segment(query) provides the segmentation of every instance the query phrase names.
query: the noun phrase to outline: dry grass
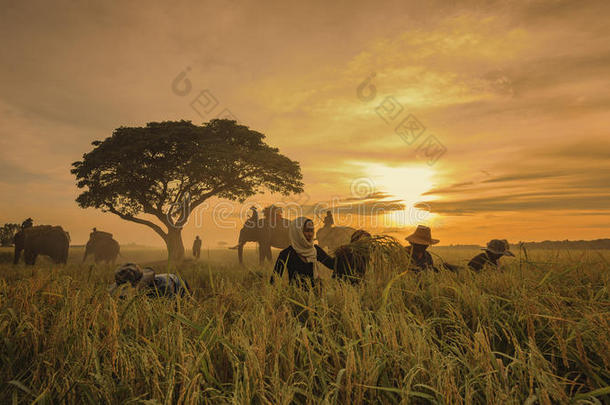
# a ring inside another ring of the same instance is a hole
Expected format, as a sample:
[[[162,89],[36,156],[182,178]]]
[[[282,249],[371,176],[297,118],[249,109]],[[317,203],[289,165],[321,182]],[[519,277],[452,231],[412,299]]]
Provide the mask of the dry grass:
[[[194,296],[174,301],[136,297],[130,300],[115,300],[105,292],[112,275],[112,267],[71,264],[61,268],[42,261],[34,268],[0,264],[0,403],[244,403],[277,404],[302,403],[391,403],[504,404],[601,403],[610,401],[610,330],[609,259],[598,253],[536,253],[530,263],[516,257],[501,271],[476,274],[468,270],[414,275],[406,273],[402,255],[386,244],[373,253],[373,268],[363,286],[354,287],[326,279],[320,292],[306,292],[281,284],[268,284],[269,268],[241,269],[237,267],[192,262],[170,270],[184,276],[194,288]],[[450,262],[464,263],[467,254],[442,254]]]

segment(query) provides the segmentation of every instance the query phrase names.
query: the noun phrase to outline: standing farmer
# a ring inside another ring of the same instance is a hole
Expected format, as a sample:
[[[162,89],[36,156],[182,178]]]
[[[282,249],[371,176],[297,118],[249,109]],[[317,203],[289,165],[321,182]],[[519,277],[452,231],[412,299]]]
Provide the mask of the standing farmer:
[[[201,250],[202,241],[199,237],[198,235],[197,235],[194,241],[192,249],[193,256],[197,259],[199,259]]]

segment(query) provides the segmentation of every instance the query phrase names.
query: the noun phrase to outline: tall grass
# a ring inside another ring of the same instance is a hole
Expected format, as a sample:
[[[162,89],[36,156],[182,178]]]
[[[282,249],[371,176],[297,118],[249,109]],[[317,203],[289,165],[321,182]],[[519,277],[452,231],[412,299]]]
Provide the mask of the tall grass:
[[[610,322],[609,269],[608,259],[595,253],[558,259],[552,253],[534,262],[514,258],[502,271],[408,274],[402,253],[390,249],[374,252],[372,266],[363,285],[353,286],[325,278],[319,290],[303,291],[283,283],[269,284],[269,268],[242,269],[237,267],[191,263],[171,269],[189,281],[194,294],[175,301],[138,296],[125,300],[111,298],[105,290],[114,270],[110,267],[72,264],[62,267],[43,263],[34,267],[0,265],[0,403],[245,403],[268,404],[311,403],[388,403],[507,404],[602,403],[610,401]]]

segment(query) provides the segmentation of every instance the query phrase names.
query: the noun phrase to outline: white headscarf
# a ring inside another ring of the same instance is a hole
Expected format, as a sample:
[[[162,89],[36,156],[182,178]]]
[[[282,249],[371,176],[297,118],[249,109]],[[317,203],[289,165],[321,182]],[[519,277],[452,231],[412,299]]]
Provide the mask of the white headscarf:
[[[291,245],[296,252],[305,258],[306,261],[315,264],[317,260],[317,253],[312,240],[311,242],[306,239],[303,232],[303,228],[306,221],[312,221],[305,217],[300,217],[290,222],[289,228],[289,236]]]

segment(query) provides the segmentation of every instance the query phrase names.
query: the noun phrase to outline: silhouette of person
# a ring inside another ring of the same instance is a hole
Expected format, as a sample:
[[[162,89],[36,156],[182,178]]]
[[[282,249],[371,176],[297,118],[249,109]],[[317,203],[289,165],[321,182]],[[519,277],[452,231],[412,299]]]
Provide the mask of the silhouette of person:
[[[329,210],[328,210],[324,219],[324,227],[329,227],[333,225],[334,225],[334,219],[331,211]]]
[[[483,248],[484,252],[472,258],[468,265],[472,270],[479,271],[486,266],[498,269],[498,260],[504,256],[515,256],[509,249],[509,245],[507,240],[492,239],[488,244],[486,248]]]
[[[312,220],[304,217],[300,217],[290,222],[289,230],[290,246],[280,252],[274,267],[274,271],[270,281],[274,284],[274,277],[282,277],[284,270],[288,271],[289,281],[303,287],[307,288],[307,283],[315,284],[314,271],[317,262],[321,262],[323,265],[332,270],[334,266],[334,259],[327,254],[322,248],[314,243],[314,224]]]
[[[370,243],[371,234],[363,229],[358,229],[351,235],[350,244],[341,246],[335,251],[336,259],[335,268],[332,277],[338,279],[348,281],[353,284],[359,283],[364,277],[369,260],[370,255],[368,247]]]
[[[31,217],[28,218],[22,222],[21,228],[24,229],[29,228],[33,226],[33,221]]]
[[[197,235],[193,243],[192,251],[193,255],[196,259],[199,259],[201,250],[202,241],[199,237],[198,235]]]
[[[127,298],[130,287],[145,294],[150,297],[168,297],[173,298],[190,293],[190,288],[187,282],[176,274],[171,273],[157,274],[152,268],[148,267],[142,268],[138,265],[134,263],[126,263],[118,267],[115,272],[115,283],[109,286],[108,291],[111,295],[117,296],[120,298]]]
[[[431,238],[431,231],[429,227],[418,225],[414,233],[405,238],[410,244],[410,246],[406,247],[407,252],[410,258],[412,270],[418,272],[422,270],[431,269],[438,271],[434,266],[432,256],[427,250],[428,247],[439,242],[439,240]]]
[[[258,220],[258,212],[256,207],[255,206],[251,206],[250,209],[252,212],[251,216],[247,220],[255,224]]]
[[[432,256],[427,250],[429,246],[436,244],[440,241],[431,237],[431,231],[429,227],[421,225],[418,225],[414,233],[404,238],[411,244],[405,248],[410,259],[410,267],[415,273],[425,270],[431,270],[438,272],[439,268],[434,265]],[[442,262],[439,267],[452,271],[456,271],[458,266],[448,263]]]

